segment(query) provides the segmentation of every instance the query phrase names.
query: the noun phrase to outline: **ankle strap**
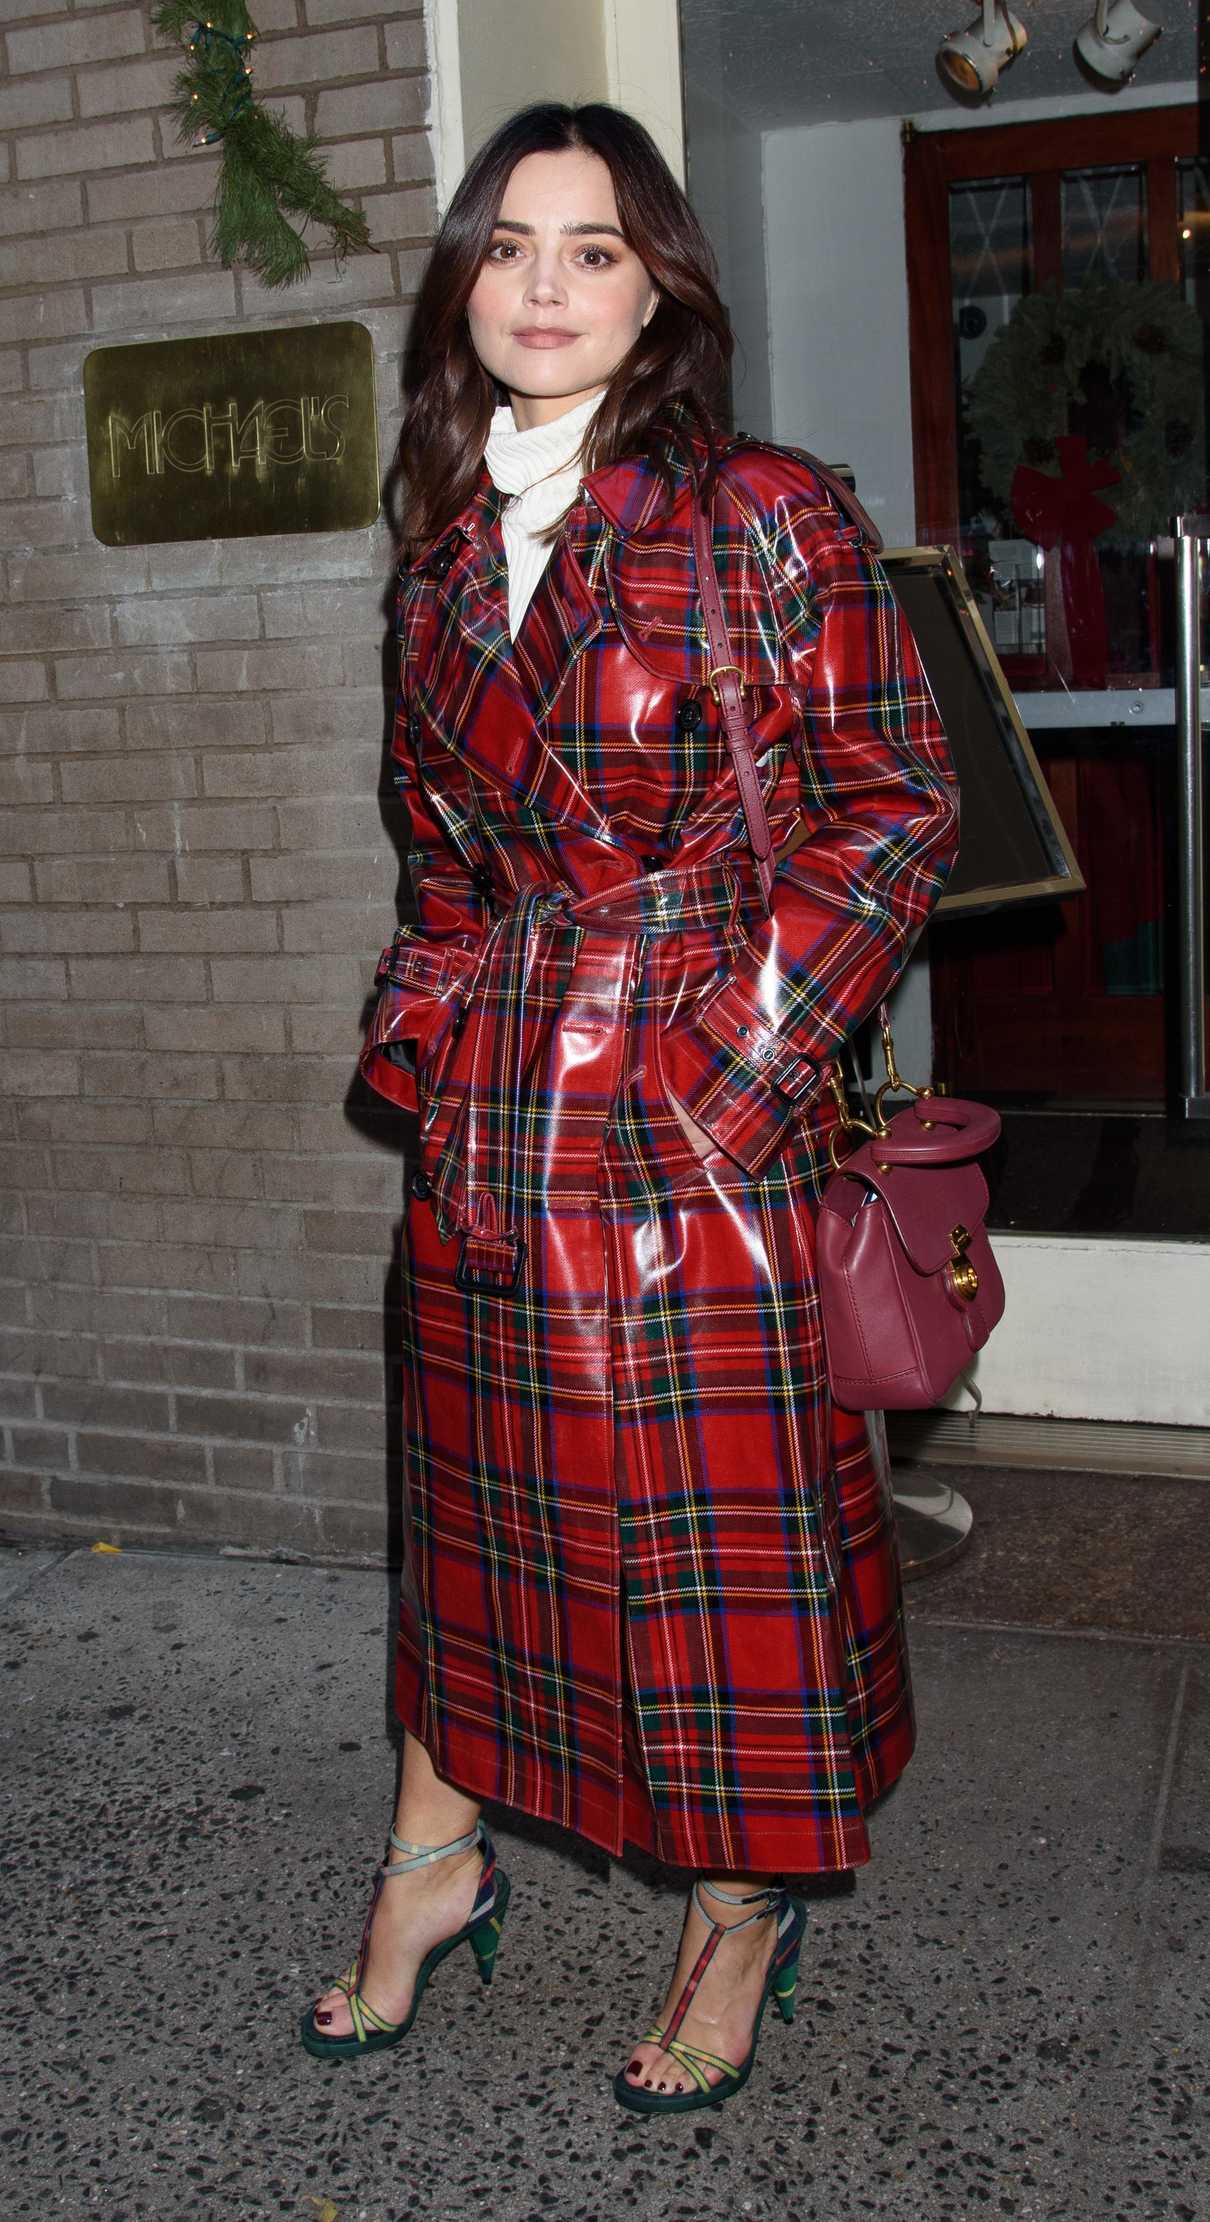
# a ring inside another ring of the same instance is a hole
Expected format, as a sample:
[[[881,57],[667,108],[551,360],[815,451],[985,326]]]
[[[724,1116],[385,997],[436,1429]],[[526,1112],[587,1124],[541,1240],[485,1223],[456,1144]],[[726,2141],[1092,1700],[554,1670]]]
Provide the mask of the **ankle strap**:
[[[753,1905],[783,1895],[782,1886],[763,1886],[754,1893],[747,1895],[729,1892],[713,1884],[704,1877],[699,1877],[700,1888],[722,1902],[734,1905]]]
[[[446,1857],[470,1850],[479,1843],[486,1849],[488,1837],[481,1819],[470,1832],[439,1846],[429,1847],[411,1843],[399,1837],[392,1828],[388,1833],[389,1847],[408,1856],[401,1859],[382,1863],[381,1873],[387,1876],[424,1867]]]
[[[738,1894],[725,1891],[701,1877],[693,1884],[693,1895],[699,1911],[712,1925],[730,1932],[768,1918],[780,1909],[786,1895],[782,1886],[766,1886],[751,1894]],[[721,1902],[734,1906],[755,1906],[757,1910],[749,1914],[742,1920],[725,1924],[718,1923],[703,1903],[700,1895],[702,1890]]]

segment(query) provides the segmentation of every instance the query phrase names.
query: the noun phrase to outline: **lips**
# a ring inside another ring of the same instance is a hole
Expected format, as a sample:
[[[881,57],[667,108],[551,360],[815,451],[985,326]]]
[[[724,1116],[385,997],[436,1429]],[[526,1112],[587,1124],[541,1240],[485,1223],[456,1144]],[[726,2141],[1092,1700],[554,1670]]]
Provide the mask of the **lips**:
[[[549,327],[530,327],[517,330],[513,335],[521,344],[541,346],[546,345],[559,345],[568,343],[579,337],[576,333],[559,328]]]

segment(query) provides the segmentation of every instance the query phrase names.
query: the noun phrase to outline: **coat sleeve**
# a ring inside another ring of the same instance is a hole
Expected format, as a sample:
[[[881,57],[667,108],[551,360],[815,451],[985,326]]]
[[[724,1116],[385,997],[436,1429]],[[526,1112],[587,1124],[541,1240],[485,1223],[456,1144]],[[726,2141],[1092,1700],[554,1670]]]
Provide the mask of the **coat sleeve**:
[[[663,1037],[661,1049],[668,1089],[723,1150],[756,1175],[772,1160],[794,1121],[825,1086],[827,1062],[894,983],[943,886],[957,851],[957,792],[951,759],[919,656],[885,574],[858,528],[831,506],[814,475],[803,468],[794,499],[781,498],[769,518],[752,520],[802,707],[800,801],[807,834],[775,874],[771,916],[753,924],[739,964]]]
[[[400,644],[400,680],[396,701],[391,753],[395,785],[408,810],[410,839],[406,862],[418,923],[401,926],[381,955],[375,977],[376,1000],[359,1059],[359,1070],[371,1087],[404,1109],[418,1109],[416,1069],[435,1048],[458,1013],[460,990],[471,972],[486,925],[487,905],[441,823],[440,803],[425,785],[417,743],[417,730],[408,705],[406,644],[407,578],[405,573],[396,609]]]

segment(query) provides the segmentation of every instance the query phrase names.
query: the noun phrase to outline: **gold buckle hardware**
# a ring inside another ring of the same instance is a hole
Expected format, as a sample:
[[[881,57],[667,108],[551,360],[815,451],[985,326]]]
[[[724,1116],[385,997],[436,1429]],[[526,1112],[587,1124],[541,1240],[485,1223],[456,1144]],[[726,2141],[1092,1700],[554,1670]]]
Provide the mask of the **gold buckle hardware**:
[[[723,664],[714,667],[707,673],[707,683],[717,706],[721,707],[721,699],[717,681],[720,676],[726,673],[734,673],[741,696],[747,691],[741,668],[734,664]]]

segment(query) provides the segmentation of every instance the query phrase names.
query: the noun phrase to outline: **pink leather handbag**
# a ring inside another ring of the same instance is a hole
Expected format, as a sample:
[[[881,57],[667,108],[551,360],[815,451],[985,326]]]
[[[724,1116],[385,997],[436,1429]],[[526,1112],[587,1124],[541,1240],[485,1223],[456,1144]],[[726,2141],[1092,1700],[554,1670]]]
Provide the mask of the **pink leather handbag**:
[[[896,1069],[885,1003],[879,1012],[890,1078],[875,1098],[873,1124],[850,1115],[838,1075],[831,1076],[842,1119],[832,1138],[834,1171],[822,1194],[817,1223],[817,1266],[830,1387],[835,1401],[847,1410],[927,1409],[940,1401],[966,1369],[1004,1312],[1004,1288],[984,1225],[989,1193],[976,1158],[997,1139],[1001,1122],[994,1108],[919,1090],[910,1105],[883,1122],[882,1103],[887,1090],[904,1084]],[[839,1137],[859,1131],[867,1137],[840,1162],[836,1154]]]
[[[817,1228],[817,1269],[830,1388],[835,1402],[847,1410],[924,1409],[943,1399],[1004,1313],[1004,1286],[986,1233],[987,1185],[975,1159],[998,1138],[1001,1121],[992,1108],[912,1088],[897,1071],[886,1003],[877,1007],[889,1079],[875,1097],[872,1122],[853,1118],[848,1109],[843,1084],[834,1066],[829,1078],[841,1115],[832,1139],[833,1173],[821,1197]],[[710,683],[723,718],[765,906],[768,910],[776,862],[742,701],[742,674],[733,656],[713,552],[709,508],[693,502],[694,551],[711,659]],[[855,519],[877,552],[882,539],[849,488],[815,458],[795,450],[819,473],[843,512]],[[913,1103],[884,1122],[883,1099],[905,1087]],[[837,1156],[837,1138],[858,1131],[867,1137],[842,1163]]]

